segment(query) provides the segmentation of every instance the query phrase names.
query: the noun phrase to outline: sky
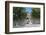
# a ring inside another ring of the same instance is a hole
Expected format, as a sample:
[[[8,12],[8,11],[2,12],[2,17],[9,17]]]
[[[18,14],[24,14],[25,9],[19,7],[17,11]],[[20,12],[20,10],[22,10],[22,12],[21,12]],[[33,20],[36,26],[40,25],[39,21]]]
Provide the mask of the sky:
[[[30,7],[26,7],[26,12],[31,13],[32,12],[32,8]]]

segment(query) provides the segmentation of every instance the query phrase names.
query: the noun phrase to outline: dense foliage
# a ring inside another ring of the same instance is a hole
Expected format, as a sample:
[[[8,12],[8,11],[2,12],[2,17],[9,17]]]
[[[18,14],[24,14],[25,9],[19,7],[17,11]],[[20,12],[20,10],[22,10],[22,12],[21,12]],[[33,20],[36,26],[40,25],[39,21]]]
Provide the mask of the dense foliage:
[[[20,20],[25,18],[27,14],[26,15],[25,8],[19,7],[13,7],[13,20]]]
[[[40,8],[32,8],[32,17],[35,18],[40,18]]]

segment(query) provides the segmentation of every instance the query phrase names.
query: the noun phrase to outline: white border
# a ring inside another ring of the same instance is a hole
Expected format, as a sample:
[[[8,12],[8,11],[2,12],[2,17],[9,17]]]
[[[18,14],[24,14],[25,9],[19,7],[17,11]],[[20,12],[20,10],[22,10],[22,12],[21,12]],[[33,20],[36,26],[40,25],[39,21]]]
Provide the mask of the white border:
[[[9,24],[9,32],[15,32],[26,31],[32,31],[43,30],[43,5],[36,5],[30,4],[26,4],[14,3],[10,3],[9,6],[9,21],[10,19]],[[40,27],[35,27],[23,28],[13,28],[13,7],[29,7],[38,8],[42,9],[39,11],[41,12],[40,15]]]

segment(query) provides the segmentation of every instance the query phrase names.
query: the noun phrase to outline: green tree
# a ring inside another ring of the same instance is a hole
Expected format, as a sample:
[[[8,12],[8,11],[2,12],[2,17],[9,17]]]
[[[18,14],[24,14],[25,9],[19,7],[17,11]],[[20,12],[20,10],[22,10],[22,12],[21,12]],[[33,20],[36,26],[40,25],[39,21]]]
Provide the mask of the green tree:
[[[40,18],[40,8],[32,8],[32,17],[35,18]]]
[[[13,7],[13,20],[20,20],[25,18],[27,14],[26,15],[25,8],[21,7]]]

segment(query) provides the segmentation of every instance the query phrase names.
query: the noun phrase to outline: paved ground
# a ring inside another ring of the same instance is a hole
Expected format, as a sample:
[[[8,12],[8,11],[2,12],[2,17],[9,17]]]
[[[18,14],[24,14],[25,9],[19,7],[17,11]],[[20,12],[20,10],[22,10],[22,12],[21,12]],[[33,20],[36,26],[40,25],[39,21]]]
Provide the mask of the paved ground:
[[[18,26],[20,25],[14,26],[14,28],[18,28],[29,27],[39,27],[41,25],[39,24],[27,24],[24,26]]]
[[[19,22],[16,22],[14,23],[13,27],[16,28],[28,27],[39,27],[41,25],[39,24],[35,24],[31,22],[31,20],[27,23],[26,19],[25,22],[21,21],[20,23],[21,25],[18,25]],[[14,24],[16,23],[16,25]],[[21,23],[22,23],[23,24],[21,24]]]

